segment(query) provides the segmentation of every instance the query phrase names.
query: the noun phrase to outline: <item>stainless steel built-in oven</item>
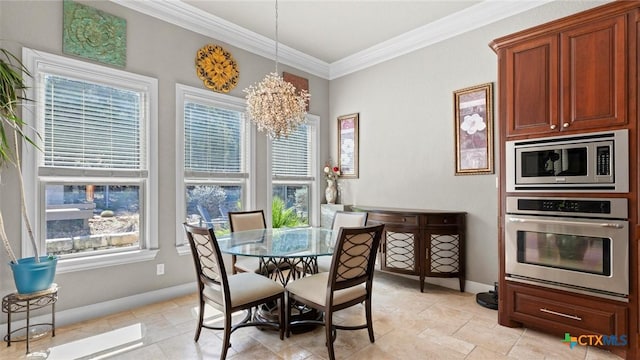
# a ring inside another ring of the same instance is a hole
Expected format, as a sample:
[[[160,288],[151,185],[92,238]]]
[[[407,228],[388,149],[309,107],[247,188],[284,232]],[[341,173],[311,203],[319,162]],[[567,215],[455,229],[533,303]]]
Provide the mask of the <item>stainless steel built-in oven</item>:
[[[615,299],[627,299],[629,292],[629,233],[627,199],[617,198],[561,198],[507,197],[505,223],[505,272],[508,280],[529,283]]]

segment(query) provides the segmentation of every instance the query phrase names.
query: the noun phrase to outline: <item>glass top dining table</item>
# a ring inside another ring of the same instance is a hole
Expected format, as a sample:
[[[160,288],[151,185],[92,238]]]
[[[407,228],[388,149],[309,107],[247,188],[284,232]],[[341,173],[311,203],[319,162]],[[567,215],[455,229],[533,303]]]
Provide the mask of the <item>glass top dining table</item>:
[[[260,268],[264,274],[281,282],[285,285],[291,280],[318,272],[317,261],[317,256],[329,256],[333,254],[335,244],[333,231],[323,228],[304,227],[306,228],[287,228],[265,229],[232,232],[217,238],[221,252],[233,255],[255,257],[260,259]]]

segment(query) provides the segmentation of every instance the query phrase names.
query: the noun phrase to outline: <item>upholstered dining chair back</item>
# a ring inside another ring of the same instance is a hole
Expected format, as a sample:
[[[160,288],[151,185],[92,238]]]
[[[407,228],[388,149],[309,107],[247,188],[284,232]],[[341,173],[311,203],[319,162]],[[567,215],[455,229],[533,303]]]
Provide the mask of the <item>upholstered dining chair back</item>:
[[[357,212],[337,211],[335,212],[332,224],[332,230],[331,243],[335,244],[338,238],[340,228],[345,227],[362,227],[366,225],[368,213],[366,212]],[[331,264],[331,257],[327,256],[323,256],[317,258],[318,272],[328,272]]]
[[[329,289],[330,294],[327,294],[327,299],[332,298],[335,291],[361,284],[366,282],[368,289],[373,278],[377,250],[381,237],[383,225],[379,226],[351,228],[341,228],[329,272],[329,278],[331,282]]]
[[[218,303],[221,307],[225,307],[225,295],[229,292],[226,272],[224,266],[221,253],[213,232],[210,228],[192,226],[184,224],[187,234],[196,271],[199,288],[202,290],[206,285],[210,294],[212,294],[211,299]]]
[[[329,272],[323,272],[301,278],[287,284],[285,296],[286,301],[287,337],[292,327],[304,323],[310,323],[321,324],[325,326],[326,345],[328,349],[329,359],[334,360],[335,356],[333,343],[336,336],[336,329],[351,330],[367,329],[370,341],[375,342],[373,330],[371,299],[376,254],[382,235],[384,225],[364,227],[342,227],[339,231],[339,235]],[[356,305],[364,302],[366,323],[361,325],[339,325],[333,323],[334,312]],[[324,321],[313,320],[291,321],[291,309],[294,303],[296,307],[302,304],[320,311],[324,313]]]
[[[239,231],[265,229],[266,227],[266,222],[263,210],[254,210],[252,211],[247,211],[229,212],[228,215],[230,230],[232,232]],[[242,272],[255,272],[265,274],[266,270],[260,266],[259,258],[254,257],[240,256],[232,255],[232,265],[233,273]]]
[[[253,230],[262,229],[266,228],[266,222],[263,210],[256,210],[252,211],[230,212],[228,214],[229,219],[230,229],[232,232],[236,231]]]
[[[239,328],[247,326],[274,327],[280,330],[280,340],[284,338],[285,323],[284,302],[284,289],[280,284],[255,273],[244,273],[227,276],[225,269],[221,252],[212,228],[194,226],[183,223],[190,246],[197,276],[199,303],[199,317],[194,340],[198,342],[202,328],[224,331],[220,359],[224,360],[230,345],[230,334]],[[279,308],[278,322],[259,322],[253,321],[253,308],[259,305],[277,303]],[[204,322],[205,303],[221,311],[223,315],[223,326],[214,326]],[[242,310],[247,311],[246,316],[240,322],[232,323],[233,314]]]
[[[366,212],[358,212],[336,211],[333,220],[332,225],[334,244],[336,239],[337,241],[338,232],[341,227],[362,227],[366,225],[368,213]]]

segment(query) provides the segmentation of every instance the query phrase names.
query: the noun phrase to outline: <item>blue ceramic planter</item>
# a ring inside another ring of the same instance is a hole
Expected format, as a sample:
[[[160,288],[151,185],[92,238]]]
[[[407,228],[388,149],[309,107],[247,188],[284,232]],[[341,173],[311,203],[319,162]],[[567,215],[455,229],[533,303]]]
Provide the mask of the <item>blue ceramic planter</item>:
[[[11,262],[10,264],[13,274],[16,287],[19,294],[28,294],[48,289],[53,282],[55,276],[57,261],[57,257],[40,256],[40,263],[36,263],[34,257],[19,259],[17,264]]]

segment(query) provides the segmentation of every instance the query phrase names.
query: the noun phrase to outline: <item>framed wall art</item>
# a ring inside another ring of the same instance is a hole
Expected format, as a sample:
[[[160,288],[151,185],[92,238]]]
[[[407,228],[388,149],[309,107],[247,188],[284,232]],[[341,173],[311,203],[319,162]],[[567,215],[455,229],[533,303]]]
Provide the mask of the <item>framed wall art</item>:
[[[309,83],[308,79],[292,74],[287,72],[283,72],[283,80],[292,84],[296,89],[296,93],[299,94],[302,90],[309,91]],[[309,112],[310,103],[309,99],[307,99],[306,107],[306,111]]]
[[[455,137],[455,152],[456,166],[455,175],[490,174],[494,172],[493,155],[493,83],[487,83],[454,91]]]
[[[109,14],[86,5],[67,0],[63,1],[63,53],[74,55],[108,64],[122,67],[126,66],[126,23],[125,19]]]
[[[338,116],[338,165],[340,169],[342,178],[358,178],[359,152],[359,134],[358,124],[359,116],[358,112],[353,114]]]

